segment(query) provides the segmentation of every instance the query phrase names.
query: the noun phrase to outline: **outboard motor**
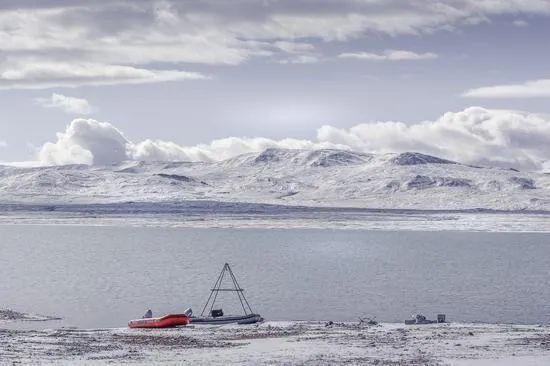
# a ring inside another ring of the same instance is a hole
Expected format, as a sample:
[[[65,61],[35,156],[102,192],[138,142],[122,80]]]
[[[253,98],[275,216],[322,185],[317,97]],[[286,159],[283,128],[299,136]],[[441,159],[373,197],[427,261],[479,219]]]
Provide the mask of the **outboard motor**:
[[[211,316],[215,318],[218,317],[220,317],[224,315],[222,309],[213,309],[211,312]]]
[[[152,318],[152,311],[150,308],[143,316],[143,317],[141,318],[146,319]]]
[[[192,317],[193,313],[191,308],[187,308],[184,312],[184,316],[185,315],[189,317]]]
[[[416,323],[419,324],[426,322],[426,317],[420,314],[417,314],[416,317]]]

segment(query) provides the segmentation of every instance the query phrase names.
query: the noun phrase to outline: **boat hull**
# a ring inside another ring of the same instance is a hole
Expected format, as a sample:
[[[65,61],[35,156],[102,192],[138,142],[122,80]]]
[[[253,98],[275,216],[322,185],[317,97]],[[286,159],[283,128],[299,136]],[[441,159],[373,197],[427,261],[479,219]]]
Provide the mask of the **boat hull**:
[[[189,317],[184,314],[169,314],[162,317],[152,318],[147,318],[131,320],[128,323],[128,327],[133,328],[166,328],[178,326],[183,326],[189,324]]]
[[[221,325],[224,324],[251,324],[263,321],[263,318],[258,314],[247,314],[249,315],[237,316],[231,316],[209,317],[191,317],[189,322],[195,325],[199,325],[206,324],[204,325],[215,324]]]

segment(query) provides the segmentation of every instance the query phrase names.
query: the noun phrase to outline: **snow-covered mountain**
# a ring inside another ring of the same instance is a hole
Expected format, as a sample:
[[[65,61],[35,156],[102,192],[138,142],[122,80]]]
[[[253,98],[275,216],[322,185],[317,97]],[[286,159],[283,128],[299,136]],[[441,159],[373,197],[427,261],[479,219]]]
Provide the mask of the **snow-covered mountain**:
[[[453,209],[550,210],[550,175],[506,169],[470,166],[418,153],[384,154],[370,154],[339,150],[304,150],[268,149],[260,153],[249,153],[219,162],[139,162],[131,161],[105,167],[78,165],[26,168],[0,166],[0,203],[83,203],[134,202],[173,202],[195,200],[266,203],[294,205],[382,208]]]

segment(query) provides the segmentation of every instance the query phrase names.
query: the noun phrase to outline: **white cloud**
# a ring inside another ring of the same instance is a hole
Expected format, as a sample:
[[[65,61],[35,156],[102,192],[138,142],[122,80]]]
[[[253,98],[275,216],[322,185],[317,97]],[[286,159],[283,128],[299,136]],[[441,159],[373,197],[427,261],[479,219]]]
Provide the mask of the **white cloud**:
[[[550,15],[550,3],[546,0],[436,0],[432,1],[344,0],[328,0],[320,2],[297,0],[263,1],[250,0],[238,1],[135,1],[129,2],[113,0],[92,2],[74,1],[65,5],[61,2],[18,2],[0,7],[0,48],[2,55],[0,62],[0,88],[39,88],[69,86],[153,82],[196,78],[200,75],[182,70],[182,64],[237,65],[255,57],[273,57],[277,60],[293,55],[310,56],[296,60],[312,60],[313,45],[329,41],[346,41],[363,37],[367,34],[383,34],[392,35],[432,33],[489,21],[495,15]],[[389,60],[434,58],[433,54],[417,54],[373,55]],[[149,67],[156,64],[171,65],[167,70],[154,70]]]
[[[346,147],[327,142],[313,142],[308,140],[290,139],[275,140],[266,138],[240,138],[232,137],[215,140],[208,144],[201,144],[189,147],[179,145],[173,142],[149,139],[135,143],[129,140],[115,127],[111,124],[90,119],[75,119],[67,127],[65,131],[57,134],[57,141],[44,144],[40,150],[37,158],[40,163],[48,165],[81,164],[107,165],[127,160],[166,161],[214,161],[226,159],[240,154],[255,151],[261,151],[270,147],[309,149],[318,148],[344,148]]]
[[[527,98],[550,97],[550,79],[541,79],[537,80],[529,81],[521,84],[510,84],[482,87],[468,90],[462,94],[463,97],[484,98]]]
[[[471,107],[459,112],[448,112],[435,121],[427,121],[411,124],[400,122],[377,122],[357,125],[347,130],[324,125],[318,132],[318,140],[346,145],[355,150],[379,152],[393,152],[416,151],[470,164],[503,166],[538,170],[550,155],[550,117],[517,111],[499,110],[490,110],[478,107]]]
[[[253,138],[243,138],[231,137],[193,146],[183,146],[173,142],[149,139],[139,142],[129,141],[120,131],[110,124],[88,119],[76,119],[62,132],[57,134],[57,141],[44,144],[37,158],[43,164],[65,164],[78,163],[104,165],[126,160],[171,161],[220,161],[243,153],[261,151],[270,147],[307,149],[336,148],[378,153],[416,151],[470,164],[513,167],[537,171],[542,168],[550,155],[550,117],[518,111],[484,109],[480,107],[471,107],[459,112],[448,112],[436,120],[409,124],[391,121],[359,124],[349,129],[342,129],[330,126],[323,126],[317,132],[316,140]]]
[[[309,43],[299,42],[278,41],[274,43],[275,47],[285,52],[293,54],[300,53],[314,52],[315,50],[315,46]]]
[[[512,24],[517,27],[525,27],[529,26],[529,24],[528,22],[524,20],[518,19],[513,21]]]
[[[381,54],[365,52],[347,53],[343,53],[338,56],[340,58],[346,58],[366,60],[377,61],[387,61],[426,60],[438,58],[437,54],[431,52],[423,53],[418,53],[410,51],[404,50],[386,50]]]
[[[345,148],[347,147],[327,142],[314,142],[307,140],[294,139],[290,138],[279,140],[259,137],[253,138],[245,138],[230,137],[214,140],[208,144],[201,144],[189,147],[181,146],[172,142],[147,140],[134,144],[128,145],[128,157],[134,160],[157,161],[217,161],[227,159],[245,153],[262,151],[269,148],[307,149],[324,148]]]
[[[48,98],[36,98],[35,101],[40,105],[46,108],[54,108],[59,109],[69,114],[78,114],[85,115],[91,113],[92,109],[89,103],[86,99],[79,98],[66,96],[61,94],[54,93]]]
[[[283,64],[307,64],[316,63],[320,61],[320,55],[316,50],[315,46],[309,43],[281,41],[274,42],[275,47],[281,50],[290,55],[290,57],[287,57],[277,60],[278,63]]]
[[[69,164],[93,164],[104,165],[122,161],[127,159],[126,150],[126,144],[129,142],[120,131],[110,124],[96,121],[91,119],[74,119],[65,131],[57,134],[57,141],[54,143],[49,142],[43,145],[38,154],[38,160],[46,164],[60,165]]]
[[[291,58],[283,59],[278,61],[278,63],[285,64],[308,64],[315,63],[319,62],[319,58],[317,56],[311,55],[300,55]]]
[[[88,63],[69,64],[65,63],[28,63],[15,65],[0,72],[0,89],[39,89],[57,87],[74,87],[82,85],[99,85],[132,84],[150,83],[168,81],[190,79],[205,79],[209,77],[199,73],[171,70],[156,70],[137,68],[131,66],[107,65]]]

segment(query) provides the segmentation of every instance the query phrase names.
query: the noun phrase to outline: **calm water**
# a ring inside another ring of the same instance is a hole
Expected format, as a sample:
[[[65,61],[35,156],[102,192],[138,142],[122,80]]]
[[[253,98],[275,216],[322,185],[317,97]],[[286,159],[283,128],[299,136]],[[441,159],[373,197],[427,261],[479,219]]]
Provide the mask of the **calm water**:
[[[354,320],[361,315],[370,315],[384,321],[400,321],[419,311],[432,318],[441,311],[451,320],[462,321],[550,323],[550,234],[437,232],[388,232],[366,231],[231,229],[189,229],[57,226],[0,226],[0,308],[62,316],[66,320],[55,325],[89,327],[124,326],[129,318],[139,317],[150,307],[156,313],[181,311],[189,306],[199,313],[225,260],[231,264],[254,310],[268,319]],[[236,305],[227,295],[222,300],[227,313]]]

